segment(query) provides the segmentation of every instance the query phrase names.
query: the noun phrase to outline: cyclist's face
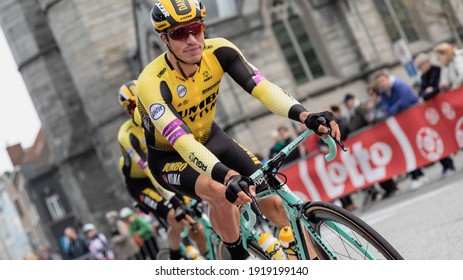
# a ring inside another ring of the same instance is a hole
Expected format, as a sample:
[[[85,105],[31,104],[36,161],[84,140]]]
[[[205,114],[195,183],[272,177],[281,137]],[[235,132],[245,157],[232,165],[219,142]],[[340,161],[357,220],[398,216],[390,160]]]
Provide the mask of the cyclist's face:
[[[204,47],[204,32],[198,32],[197,26],[202,23],[197,20],[194,21],[186,24],[178,25],[173,28],[169,28],[166,32],[174,32],[181,33],[187,32],[185,37],[181,35],[179,39],[172,35],[165,34],[161,37],[165,44],[166,42],[166,36],[169,36],[168,41],[173,52],[182,60],[189,63],[195,63],[201,60]],[[185,27],[187,29],[180,30]],[[196,34],[192,32],[197,32]]]

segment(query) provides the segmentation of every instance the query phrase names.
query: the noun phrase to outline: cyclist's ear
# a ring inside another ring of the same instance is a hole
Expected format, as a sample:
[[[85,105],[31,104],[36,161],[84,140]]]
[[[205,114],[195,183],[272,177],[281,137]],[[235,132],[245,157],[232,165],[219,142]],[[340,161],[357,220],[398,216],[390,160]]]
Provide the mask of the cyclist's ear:
[[[166,45],[167,44],[166,39],[166,35],[162,33],[160,34],[160,38],[164,45]]]

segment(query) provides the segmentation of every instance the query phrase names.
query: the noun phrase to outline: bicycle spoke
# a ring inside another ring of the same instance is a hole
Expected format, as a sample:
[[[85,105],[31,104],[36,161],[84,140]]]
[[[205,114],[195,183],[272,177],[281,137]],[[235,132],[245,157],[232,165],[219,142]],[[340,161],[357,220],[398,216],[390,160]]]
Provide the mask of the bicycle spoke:
[[[364,253],[362,252],[355,246],[350,242],[342,237],[342,233],[337,229],[342,225],[338,225],[336,228],[336,233],[339,233],[338,238],[342,245],[343,246],[348,258],[350,259],[354,259],[354,258],[351,253],[355,253],[361,257],[365,260],[368,256]],[[365,247],[362,240],[364,238],[359,238],[359,236],[354,231],[350,229],[349,232],[345,231],[350,235],[350,237],[354,239],[354,242],[358,243],[359,247],[364,249],[367,252],[369,252],[368,247],[369,246]],[[326,226],[330,231],[335,232],[333,228],[329,226]]]
[[[336,251],[337,254],[342,256],[343,255],[349,258],[349,259],[353,259],[353,258],[349,252],[352,251],[356,252],[361,256],[362,256],[354,246],[349,242],[347,242],[342,237],[340,232],[336,230],[336,233],[331,227],[327,226],[326,225],[327,230],[331,231],[333,234],[337,233],[336,237],[338,238],[344,248],[344,252],[345,251],[347,255],[342,254]],[[330,246],[334,249],[335,248],[329,241]],[[351,249],[350,251],[346,246],[346,242],[347,243],[348,247],[352,248]],[[328,243],[328,240],[327,241]]]

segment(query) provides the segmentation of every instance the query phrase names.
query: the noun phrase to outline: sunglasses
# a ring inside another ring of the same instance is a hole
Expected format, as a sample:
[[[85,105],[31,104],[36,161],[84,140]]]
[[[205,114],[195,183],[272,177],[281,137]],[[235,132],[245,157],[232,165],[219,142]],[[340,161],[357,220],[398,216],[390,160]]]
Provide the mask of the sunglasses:
[[[126,111],[128,114],[132,114],[133,110],[135,110],[137,106],[136,103],[137,102],[131,102],[130,104],[126,106]]]
[[[205,26],[204,22],[197,22],[192,24],[175,28],[172,30],[168,32],[164,32],[164,34],[168,34],[167,35],[174,40],[184,41],[188,38],[190,34],[193,34],[194,36],[198,36],[205,31],[206,26]]]

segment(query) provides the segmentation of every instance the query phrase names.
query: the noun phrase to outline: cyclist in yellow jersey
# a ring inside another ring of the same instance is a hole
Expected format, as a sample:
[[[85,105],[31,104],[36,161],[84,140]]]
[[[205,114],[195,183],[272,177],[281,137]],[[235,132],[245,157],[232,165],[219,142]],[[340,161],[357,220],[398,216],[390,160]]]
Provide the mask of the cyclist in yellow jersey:
[[[162,188],[154,178],[148,168],[146,157],[147,151],[143,129],[140,125],[140,116],[136,107],[134,91],[135,93],[136,81],[131,81],[121,86],[118,94],[119,102],[126,107],[126,113],[132,117],[119,127],[118,140],[123,155],[120,160],[120,167],[125,179],[127,188],[133,199],[156,215],[167,221],[170,226],[168,233],[168,239],[170,251],[170,259],[181,259],[180,251],[181,233],[186,225],[194,224],[194,220],[187,214],[183,211],[184,206],[181,200],[173,193]],[[200,224],[195,224],[195,232],[191,231],[191,236],[195,241],[203,253],[207,248],[203,230]]]
[[[205,39],[205,24],[202,20],[206,14],[206,8],[197,0],[159,0],[154,3],[151,13],[151,20],[167,50],[147,66],[139,76],[137,90],[137,103],[141,116],[148,148],[148,161],[150,170],[159,183],[166,188],[180,192],[191,197],[200,198],[209,203],[211,223],[227,247],[233,259],[246,259],[249,255],[242,245],[239,229],[239,212],[236,206],[252,201],[239,186],[249,187],[250,194],[255,196],[255,188],[266,187],[265,182],[255,187],[248,177],[262,165],[253,154],[228,136],[214,123],[214,119],[220,82],[224,73],[228,73],[241,87],[258,100],[273,113],[297,121],[302,122],[322,136],[326,136],[329,130],[318,122],[319,117],[324,117],[331,129],[331,136],[339,141],[340,132],[331,112],[310,113],[297,101],[277,86],[266,80],[256,67],[246,61],[239,49],[224,38]],[[258,203],[266,216],[280,228],[288,224],[281,201],[276,197],[271,197]],[[185,162],[189,165],[183,169]]]

